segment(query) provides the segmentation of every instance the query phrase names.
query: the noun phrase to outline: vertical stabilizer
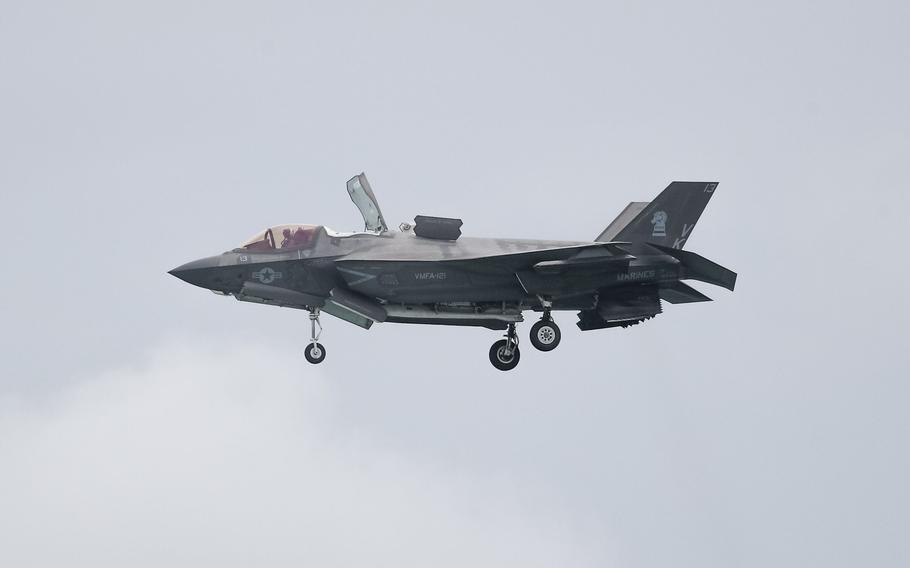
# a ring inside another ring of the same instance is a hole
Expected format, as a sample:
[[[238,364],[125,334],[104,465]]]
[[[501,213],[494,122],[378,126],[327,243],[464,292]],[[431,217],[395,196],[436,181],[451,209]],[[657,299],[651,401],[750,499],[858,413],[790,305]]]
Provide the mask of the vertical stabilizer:
[[[599,242],[609,242],[615,239],[616,235],[640,214],[643,209],[650,204],[647,202],[631,202],[594,241]]]
[[[625,241],[637,243],[651,243],[675,249],[683,248],[701,214],[714,192],[718,184],[714,182],[684,182],[674,181],[610,240]]]

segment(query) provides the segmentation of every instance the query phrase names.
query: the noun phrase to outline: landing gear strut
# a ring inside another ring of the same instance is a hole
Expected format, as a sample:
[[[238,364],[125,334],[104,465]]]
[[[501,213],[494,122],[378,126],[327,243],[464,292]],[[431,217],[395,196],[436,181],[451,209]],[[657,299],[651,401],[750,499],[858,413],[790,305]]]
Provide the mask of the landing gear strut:
[[[309,312],[309,317],[311,324],[311,335],[310,342],[304,351],[305,357],[309,363],[314,364],[320,363],[325,359],[326,353],[325,349],[318,341],[320,334],[321,336],[322,328],[319,319],[320,313],[319,308],[314,308]]]
[[[520,351],[518,347],[518,338],[514,323],[510,323],[507,330],[506,339],[499,340],[492,345],[489,352],[489,358],[494,367],[500,370],[505,371],[513,369],[518,365],[520,358]]]
[[[549,310],[545,310],[541,319],[533,325],[530,331],[530,340],[533,346],[538,350],[546,352],[555,349],[559,344],[561,337],[560,329],[552,319]]]

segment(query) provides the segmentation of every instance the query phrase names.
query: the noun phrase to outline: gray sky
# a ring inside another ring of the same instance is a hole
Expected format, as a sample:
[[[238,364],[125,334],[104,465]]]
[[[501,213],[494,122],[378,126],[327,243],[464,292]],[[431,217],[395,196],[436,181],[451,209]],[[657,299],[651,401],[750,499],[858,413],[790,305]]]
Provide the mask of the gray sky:
[[[0,10],[0,213],[6,250],[0,317],[0,562],[4,565],[351,565],[796,566],[906,566],[910,560],[909,386],[906,381],[907,270],[902,262],[910,173],[910,8],[903,2],[630,3],[377,4],[6,2]],[[716,303],[667,307],[663,316],[633,329],[580,333],[570,313],[558,315],[564,342],[551,354],[530,351],[512,374],[494,371],[485,353],[498,334],[482,330],[380,325],[367,332],[333,319],[324,321],[328,359],[317,368],[305,364],[306,319],[301,312],[245,305],[189,287],[165,272],[188,260],[227,250],[266,226],[295,221],[356,230],[361,219],[344,191],[345,179],[365,169],[391,225],[424,214],[462,217],[466,235],[593,239],[629,201],[650,199],[674,178],[721,182],[688,247],[739,272],[737,292],[701,287]]]

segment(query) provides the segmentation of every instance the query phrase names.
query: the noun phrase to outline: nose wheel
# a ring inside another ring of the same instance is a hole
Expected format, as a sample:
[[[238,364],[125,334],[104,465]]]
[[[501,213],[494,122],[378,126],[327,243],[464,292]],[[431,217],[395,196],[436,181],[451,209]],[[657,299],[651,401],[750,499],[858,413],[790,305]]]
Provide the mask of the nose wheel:
[[[304,354],[307,361],[312,364],[316,364],[320,363],[325,359],[326,353],[325,349],[318,341],[310,344],[304,349]]]
[[[520,358],[520,351],[518,347],[518,338],[514,324],[509,324],[506,338],[498,341],[493,344],[490,349],[489,354],[490,361],[494,367],[502,371],[507,371],[513,369],[518,365]]]
[[[561,339],[561,333],[559,328],[550,316],[549,312],[545,312],[544,316],[537,322],[532,327],[530,331],[530,340],[533,346],[538,350],[546,352],[555,349],[558,345]]]
[[[307,361],[312,364],[319,364],[325,359],[326,351],[323,345],[318,342],[319,336],[321,335],[322,329],[319,319],[320,313],[318,308],[315,308],[309,312],[309,317],[311,324],[311,335],[310,342],[304,350],[304,354]]]

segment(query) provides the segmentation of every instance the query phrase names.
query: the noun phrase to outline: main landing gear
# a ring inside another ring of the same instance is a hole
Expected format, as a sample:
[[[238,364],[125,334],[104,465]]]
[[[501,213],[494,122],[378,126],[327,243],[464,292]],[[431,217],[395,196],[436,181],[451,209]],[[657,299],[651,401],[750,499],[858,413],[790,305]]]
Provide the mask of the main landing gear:
[[[489,353],[490,362],[499,370],[506,371],[513,369],[518,365],[520,358],[520,351],[518,347],[518,337],[514,323],[510,323],[505,338],[494,343],[491,347]],[[539,321],[532,326],[530,333],[530,341],[536,349],[546,352],[555,349],[559,344],[561,337],[560,329],[554,321],[547,310]]]
[[[326,353],[325,349],[318,341],[320,334],[321,336],[322,328],[319,319],[320,312],[318,308],[314,308],[309,312],[309,317],[311,324],[311,335],[310,342],[304,351],[305,358],[309,363],[314,364],[320,363],[325,359]]]
[[[561,339],[560,329],[552,319],[548,309],[539,321],[533,325],[530,331],[530,340],[533,346],[538,350],[546,352],[555,349],[558,345]]]
[[[489,357],[492,364],[499,370],[506,371],[513,369],[518,365],[520,358],[520,351],[518,347],[518,338],[514,323],[509,323],[506,338],[495,342],[491,347],[489,353]]]

